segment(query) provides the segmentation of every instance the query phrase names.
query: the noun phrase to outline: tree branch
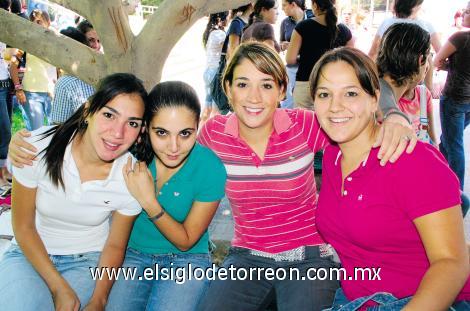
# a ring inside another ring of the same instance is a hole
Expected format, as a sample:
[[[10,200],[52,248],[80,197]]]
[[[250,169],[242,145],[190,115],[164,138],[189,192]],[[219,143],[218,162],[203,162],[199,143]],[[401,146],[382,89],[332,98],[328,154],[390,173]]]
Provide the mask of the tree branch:
[[[104,56],[98,53],[86,46],[74,40],[56,33],[54,31],[46,29],[7,11],[0,10],[0,41],[12,46],[26,51],[66,71],[91,84],[95,85],[101,78],[107,74],[107,65],[106,67]]]
[[[96,2],[98,2],[99,1],[85,0],[49,0],[51,1],[80,15],[87,19],[89,19],[92,11],[96,10]]]
[[[191,26],[199,19],[209,12],[224,11],[250,2],[246,0],[220,0],[216,1],[198,0],[173,0],[171,1],[164,1],[154,14],[148,19],[146,24],[136,39],[135,44],[138,48],[133,56],[133,69],[141,74],[140,78],[143,79],[147,89],[160,81],[163,65],[171,51],[178,41]]]

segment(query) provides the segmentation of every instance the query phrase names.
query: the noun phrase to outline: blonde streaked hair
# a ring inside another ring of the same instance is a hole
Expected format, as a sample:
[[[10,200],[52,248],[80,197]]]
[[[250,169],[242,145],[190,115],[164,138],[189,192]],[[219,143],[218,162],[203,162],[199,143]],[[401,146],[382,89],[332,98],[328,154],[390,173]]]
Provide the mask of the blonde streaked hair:
[[[234,72],[236,67],[241,64],[242,61],[246,59],[250,61],[260,72],[272,76],[277,85],[285,91],[287,88],[288,78],[285,65],[276,51],[263,43],[253,42],[247,42],[238,46],[225,69],[222,78],[222,87],[227,95],[226,82],[230,85],[232,85]]]

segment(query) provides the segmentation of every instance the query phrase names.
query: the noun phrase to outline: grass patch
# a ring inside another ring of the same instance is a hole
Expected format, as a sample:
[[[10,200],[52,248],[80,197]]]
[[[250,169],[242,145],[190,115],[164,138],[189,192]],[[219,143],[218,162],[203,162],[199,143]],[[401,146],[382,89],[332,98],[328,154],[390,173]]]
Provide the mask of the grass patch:
[[[21,110],[19,108],[15,108],[13,112],[12,131],[12,135],[16,133],[18,131],[26,127],[22,116]]]

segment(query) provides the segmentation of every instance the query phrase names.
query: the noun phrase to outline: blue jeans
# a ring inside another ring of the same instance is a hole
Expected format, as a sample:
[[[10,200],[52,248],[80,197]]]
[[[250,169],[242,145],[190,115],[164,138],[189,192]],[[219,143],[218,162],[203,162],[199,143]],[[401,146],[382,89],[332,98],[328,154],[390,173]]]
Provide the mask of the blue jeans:
[[[119,278],[115,283],[109,296],[106,310],[117,310],[121,311],[132,310],[171,310],[186,311],[195,310],[201,298],[205,293],[209,283],[208,279],[198,280],[188,280],[178,283],[174,280],[148,279],[125,280],[124,278]],[[191,262],[193,269],[197,267],[205,269],[211,266],[209,254],[149,254],[140,252],[132,248],[128,248],[123,265],[124,268],[136,268],[136,277],[140,276],[144,276],[144,269],[149,268],[155,271],[155,266],[177,269],[177,268],[187,268]],[[189,271],[185,269],[186,275]],[[164,274],[160,274],[161,279]]]
[[[25,91],[26,98],[26,102],[23,106],[26,127],[30,132],[43,126],[45,121],[45,125],[49,125],[49,119],[51,111],[51,98],[47,92],[31,92]]]
[[[50,290],[44,281],[25,257],[18,245],[12,244],[5,254],[0,262],[0,310],[21,311],[54,310],[54,306]],[[100,252],[91,252],[87,253],[70,255],[49,255],[50,259],[55,266],[57,270],[73,289],[80,300],[82,308],[86,305],[91,297],[94,289],[95,283],[90,274],[89,267],[97,267],[99,260]]]
[[[339,288],[336,293],[332,307],[324,310],[325,311],[353,311],[358,310],[366,303],[373,300],[377,305],[368,307],[366,311],[397,311],[402,310],[405,305],[410,301],[412,297],[408,297],[400,299],[396,298],[392,294],[383,292],[376,293],[372,295],[358,298],[353,301],[349,301],[344,294],[343,290]],[[463,311],[470,310],[470,303],[467,301],[461,301],[453,304],[449,309],[449,311]]]
[[[464,186],[465,170],[464,135],[464,131],[470,122],[470,103],[460,104],[445,96],[442,96],[440,100],[440,113],[442,132],[441,139],[442,147],[441,145],[442,152],[448,161],[451,168],[456,174],[459,179],[461,189],[462,191]]]
[[[214,104],[211,94],[211,90],[210,89],[211,83],[218,71],[218,67],[213,67],[209,68],[206,68],[203,77],[205,85],[206,94],[205,103],[205,107],[203,108],[211,108],[215,105]]]
[[[339,282],[335,280],[295,280],[295,273],[292,281],[289,277],[290,268],[298,269],[300,276],[305,276],[308,268],[339,268],[338,264],[333,261],[333,256],[321,257],[319,247],[310,246],[305,249],[305,259],[296,261],[277,261],[273,259],[251,254],[249,250],[235,247],[231,248],[223,264],[226,269],[230,269],[231,264],[240,271],[254,269],[274,269],[274,271],[287,271],[287,277],[272,278],[266,274],[256,275],[251,279],[219,279],[212,281],[199,309],[200,311],[217,310],[262,310],[270,304],[272,299],[276,297],[277,310],[281,311],[288,310],[308,310],[317,311],[331,306],[335,292],[339,286]]]
[[[8,151],[8,147],[11,137],[11,126],[7,103],[8,93],[8,88],[4,87],[0,87],[0,167],[3,167],[5,163],[4,163],[7,157]]]
[[[292,109],[294,108],[293,90],[295,86],[296,78],[296,74],[298,70],[298,66],[287,66],[286,69],[287,69],[288,79],[288,84],[286,92],[286,98],[281,103],[281,108]]]

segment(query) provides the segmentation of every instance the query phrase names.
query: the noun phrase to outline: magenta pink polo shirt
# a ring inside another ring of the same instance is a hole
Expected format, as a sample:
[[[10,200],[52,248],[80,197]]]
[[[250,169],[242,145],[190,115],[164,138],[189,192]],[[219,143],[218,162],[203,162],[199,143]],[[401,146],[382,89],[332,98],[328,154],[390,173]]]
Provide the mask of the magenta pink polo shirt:
[[[341,195],[341,153],[339,148],[333,145],[326,148],[323,163],[323,175],[321,193],[318,204],[317,217],[318,228],[325,240],[335,248],[339,255],[342,264],[350,276],[354,276],[354,267],[371,267],[380,268],[380,280],[343,280],[341,284],[347,299],[352,300],[378,292],[389,292],[398,298],[402,298],[414,295],[429,265],[425,250],[413,220],[419,217],[460,204],[459,182],[441,154],[429,144],[418,142],[413,154],[403,154],[396,163],[381,167],[377,158],[378,148],[372,149],[368,158],[361,166],[345,178],[343,195]],[[470,286],[468,282],[458,297],[458,300],[470,300]]]
[[[227,170],[226,194],[230,202],[234,218],[235,230],[232,246],[240,247],[273,253],[284,251],[307,245],[318,245],[324,243],[322,239],[317,233],[315,221],[317,195],[313,167],[314,153],[325,146],[327,139],[312,111],[277,109],[274,116],[274,130],[270,137],[264,159],[260,159],[246,143],[239,136],[238,120],[235,114],[224,116],[217,116],[207,122],[198,134],[200,143],[212,149],[221,159]]]

